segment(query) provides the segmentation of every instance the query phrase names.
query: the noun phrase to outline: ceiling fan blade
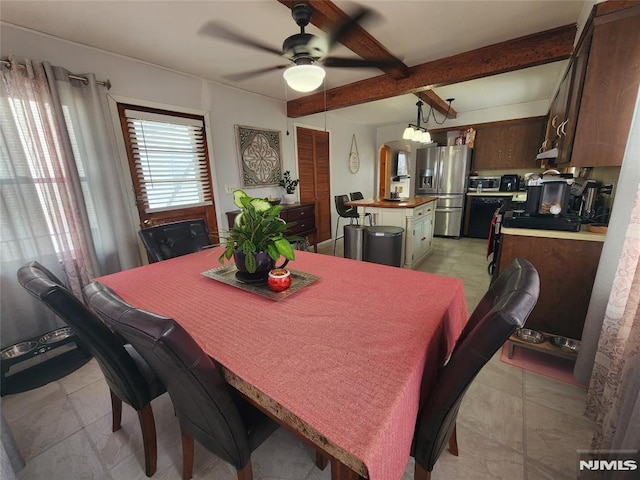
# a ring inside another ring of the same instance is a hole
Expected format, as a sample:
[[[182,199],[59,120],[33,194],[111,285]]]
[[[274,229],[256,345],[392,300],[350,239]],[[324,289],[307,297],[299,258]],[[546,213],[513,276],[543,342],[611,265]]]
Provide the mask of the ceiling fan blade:
[[[214,21],[210,21],[206,23],[199,29],[198,34],[211,36],[212,37],[240,44],[249,47],[257,49],[278,55],[282,54],[282,50],[274,48],[259,41],[249,37],[224,25],[220,22]]]
[[[277,65],[279,66],[274,66],[262,68],[230,75],[225,75],[224,78],[234,81],[241,81],[261,75],[273,71],[287,68],[288,65]]]
[[[375,15],[374,12],[361,6],[350,18],[342,23],[337,24],[332,31],[333,32],[328,33],[328,45],[331,49],[335,44],[340,42],[348,33],[351,30],[367,18],[371,18]]]
[[[359,68],[372,67],[377,68],[390,66],[399,64],[402,62],[397,59],[368,59],[354,58],[332,57],[327,57],[321,63],[326,67],[351,68]]]

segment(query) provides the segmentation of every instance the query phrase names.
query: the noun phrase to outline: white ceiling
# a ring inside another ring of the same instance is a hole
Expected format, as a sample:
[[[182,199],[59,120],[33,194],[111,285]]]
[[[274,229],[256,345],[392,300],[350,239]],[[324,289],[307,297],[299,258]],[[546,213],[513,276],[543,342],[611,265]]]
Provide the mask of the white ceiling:
[[[283,40],[298,31],[289,9],[274,0],[131,1],[103,0],[66,1],[52,0],[1,0],[0,20],[77,42],[281,100],[296,98],[299,94],[285,88],[281,69],[240,83],[228,81],[225,75],[287,63],[277,56],[235,45],[198,34],[200,27],[208,20],[222,20],[229,26],[279,49]],[[377,19],[362,26],[407,65],[412,66],[503,41],[576,22],[586,0],[470,0],[466,1],[426,0],[370,0],[362,3],[377,13]],[[551,99],[567,62],[558,62],[524,70],[433,89],[442,99],[454,97],[453,108],[461,113],[488,108]],[[357,123],[379,125],[415,121],[417,98],[411,94],[344,109],[332,112]],[[382,74],[378,69],[327,69],[326,89]],[[353,53],[341,46],[332,51],[330,55],[354,57]],[[343,0],[334,0],[347,13],[358,5]],[[315,27],[309,26],[307,32],[321,34]]]

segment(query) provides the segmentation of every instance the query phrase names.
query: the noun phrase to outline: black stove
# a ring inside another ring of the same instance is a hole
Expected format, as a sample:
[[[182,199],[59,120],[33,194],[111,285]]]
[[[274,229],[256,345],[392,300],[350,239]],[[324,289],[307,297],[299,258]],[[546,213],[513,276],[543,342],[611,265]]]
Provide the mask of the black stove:
[[[502,220],[502,226],[510,228],[522,228],[567,231],[576,232],[580,230],[581,223],[581,219],[578,215],[572,214],[559,215],[557,216],[546,214],[527,213],[523,211],[514,210],[510,211],[506,211]]]

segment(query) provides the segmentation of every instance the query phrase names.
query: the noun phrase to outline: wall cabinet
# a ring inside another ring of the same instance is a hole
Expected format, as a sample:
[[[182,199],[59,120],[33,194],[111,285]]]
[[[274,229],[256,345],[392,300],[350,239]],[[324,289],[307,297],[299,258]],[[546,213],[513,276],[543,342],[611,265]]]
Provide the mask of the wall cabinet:
[[[586,64],[583,86],[580,97],[575,136],[569,158],[562,159],[574,166],[592,167],[609,166],[618,166],[622,164],[640,81],[640,5],[593,18],[593,25],[586,31],[584,42],[591,41],[586,51],[588,57],[583,60]]]
[[[598,5],[594,9],[594,16],[587,24],[574,53],[569,67],[550,107],[542,150],[558,148],[557,165],[563,167],[571,165],[585,167],[621,166],[640,80],[640,5],[597,16],[599,12],[608,6]]]
[[[481,124],[476,127],[476,136],[474,149],[473,166],[474,170],[517,169],[532,168],[536,166],[536,156],[543,138],[546,121],[546,117],[532,117],[528,118],[501,122]]]

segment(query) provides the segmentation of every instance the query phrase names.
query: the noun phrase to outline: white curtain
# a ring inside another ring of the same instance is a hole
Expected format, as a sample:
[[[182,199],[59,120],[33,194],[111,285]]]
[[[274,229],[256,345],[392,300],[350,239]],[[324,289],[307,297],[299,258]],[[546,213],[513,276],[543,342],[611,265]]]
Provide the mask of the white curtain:
[[[45,64],[11,59],[11,67],[2,66],[2,83],[0,93],[0,149],[1,219],[0,298],[1,342],[4,347],[52,330],[63,324],[25,292],[16,280],[16,270],[30,260],[37,260],[65,280],[76,295],[96,276],[114,272],[141,264],[133,224],[129,221],[122,188],[123,181],[113,143],[114,137],[104,107],[106,90],[98,85],[90,74],[86,84],[78,80],[70,81],[67,71]]]

